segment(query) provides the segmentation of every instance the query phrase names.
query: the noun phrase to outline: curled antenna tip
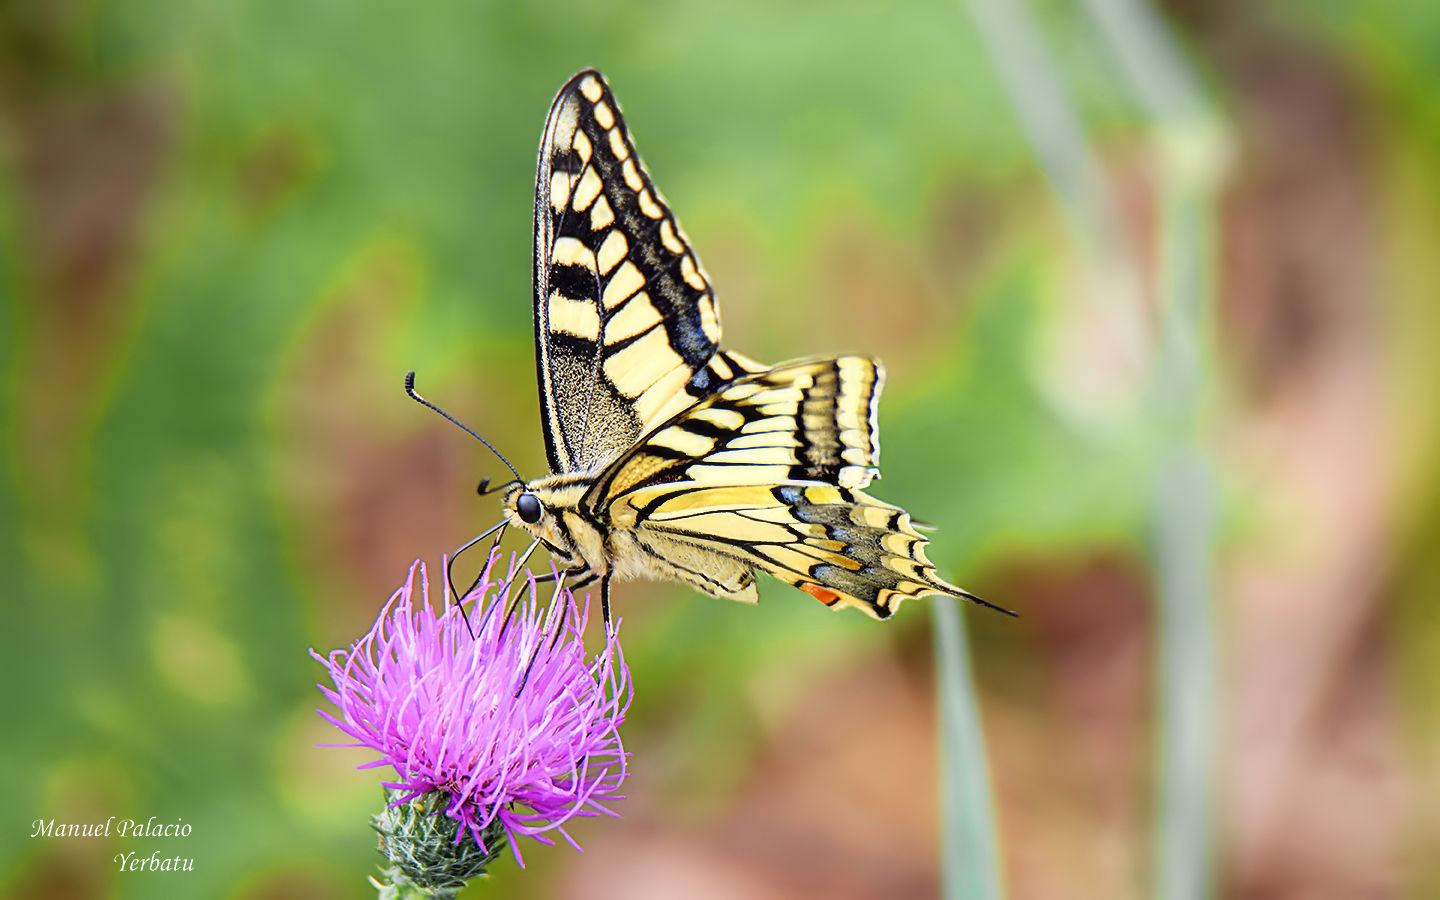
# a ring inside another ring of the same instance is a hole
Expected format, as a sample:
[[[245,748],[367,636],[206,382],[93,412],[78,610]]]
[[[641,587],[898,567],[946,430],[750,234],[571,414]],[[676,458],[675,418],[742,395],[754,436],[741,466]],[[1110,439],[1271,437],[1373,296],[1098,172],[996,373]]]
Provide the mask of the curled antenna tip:
[[[420,396],[414,388],[415,371],[411,370],[405,375],[405,387],[407,395],[416,401],[442,416],[478,440],[493,452],[510,470],[515,476],[517,481],[523,481],[518,471],[489,441],[434,404]]]

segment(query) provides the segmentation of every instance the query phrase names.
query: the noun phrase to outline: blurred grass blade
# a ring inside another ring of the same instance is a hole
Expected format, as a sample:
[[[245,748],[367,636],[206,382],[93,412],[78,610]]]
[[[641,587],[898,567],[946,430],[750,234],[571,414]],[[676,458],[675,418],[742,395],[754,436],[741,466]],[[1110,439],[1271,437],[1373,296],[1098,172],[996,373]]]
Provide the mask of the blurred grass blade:
[[[987,762],[978,706],[971,677],[964,622],[957,599],[950,597],[932,597],[941,731],[942,870],[943,896],[948,900],[997,900],[1002,896],[998,851]]]
[[[1086,313],[1110,336],[1112,351],[1124,356],[1136,355],[1147,338],[1136,317],[1145,304],[1141,269],[1099,161],[1088,140],[1081,116],[1068,92],[1052,55],[1026,0],[965,0],[965,4],[1032,152],[1055,197],[1070,236],[1084,256],[1091,290],[1073,292],[1072,301],[1086,304]]]
[[[1165,444],[1152,514],[1159,599],[1160,804],[1156,896],[1186,900],[1209,895],[1213,732],[1213,631],[1209,616],[1209,567],[1213,522],[1213,491],[1200,433],[1207,381],[1209,297],[1211,287],[1215,189],[1224,156],[1224,137],[1153,10],[1137,0],[1085,0],[1085,5],[1151,119],[1158,160],[1156,179],[1162,266],[1158,291],[1165,314],[1152,409]],[[1083,249],[1106,266],[1124,252],[1125,244],[1082,124],[1023,0],[968,0],[968,5],[1017,115]],[[1134,262],[1120,262],[1120,272],[1138,272]]]
[[[1151,119],[1155,145],[1163,340],[1153,407],[1168,444],[1161,467],[1154,511],[1155,557],[1159,595],[1159,797],[1155,895],[1168,900],[1200,900],[1211,895],[1215,732],[1213,707],[1215,639],[1211,613],[1211,564],[1216,492],[1205,446],[1203,416],[1209,385],[1209,340],[1218,188],[1226,159],[1227,135],[1205,102],[1184,58],[1152,8],[1136,0],[1085,0],[1085,6]]]
[[[1105,186],[1101,167],[1088,143],[1080,116],[1066,91],[1061,76],[1025,0],[966,0],[966,5],[1016,117],[1076,239],[1087,249],[1094,249],[1095,241],[1119,233],[1118,219]]]
[[[1213,715],[1214,641],[1210,610],[1210,560],[1214,491],[1207,461],[1198,447],[1179,449],[1162,472],[1156,505],[1155,549],[1160,599],[1159,779],[1156,896],[1170,900],[1199,900],[1210,895],[1214,728]]]

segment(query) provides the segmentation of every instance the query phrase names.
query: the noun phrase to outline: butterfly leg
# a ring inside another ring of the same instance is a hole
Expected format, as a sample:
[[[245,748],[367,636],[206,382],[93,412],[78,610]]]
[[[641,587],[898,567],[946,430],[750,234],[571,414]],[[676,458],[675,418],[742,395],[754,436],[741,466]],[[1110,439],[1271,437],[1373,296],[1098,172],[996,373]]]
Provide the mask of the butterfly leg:
[[[576,567],[569,569],[561,569],[557,573],[553,571],[534,578],[536,583],[545,583],[558,580],[563,583],[565,579],[584,573],[586,569],[582,567]],[[593,579],[585,581],[585,584],[591,583]],[[580,585],[571,585],[572,589]]]
[[[572,577],[579,576],[577,580],[568,586],[572,592],[580,590],[598,582],[601,598],[602,616],[606,631],[610,629],[609,586],[611,577],[609,573],[602,576],[587,567],[582,566],[561,573],[562,580]]]
[[[584,575],[579,580],[574,582],[569,586],[572,591],[582,589],[591,585],[599,580],[599,576],[582,568],[572,573],[567,573],[567,577],[570,575]]]

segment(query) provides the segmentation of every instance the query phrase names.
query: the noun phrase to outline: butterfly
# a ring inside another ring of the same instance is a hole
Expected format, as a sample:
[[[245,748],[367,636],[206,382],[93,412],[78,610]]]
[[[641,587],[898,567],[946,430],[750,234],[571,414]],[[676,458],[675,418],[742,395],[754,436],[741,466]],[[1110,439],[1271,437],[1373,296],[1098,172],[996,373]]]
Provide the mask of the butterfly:
[[[610,580],[644,578],[679,581],[712,596],[755,603],[757,570],[799,588],[830,607],[854,606],[877,619],[889,618],[903,600],[924,595],[953,595],[1007,612],[941,579],[925,554],[926,541],[906,512],[863,492],[878,472],[877,404],[885,373],[878,360],[856,355],[806,358],[769,366],[721,346],[721,325],[714,290],[689,241],[640,159],[606,79],[593,69],[577,73],[561,88],[550,107],[539,148],[534,215],[534,323],[538,383],[549,476],[504,485],[502,531],[512,525],[528,533],[551,553],[558,575],[576,589],[598,582],[607,624]]]

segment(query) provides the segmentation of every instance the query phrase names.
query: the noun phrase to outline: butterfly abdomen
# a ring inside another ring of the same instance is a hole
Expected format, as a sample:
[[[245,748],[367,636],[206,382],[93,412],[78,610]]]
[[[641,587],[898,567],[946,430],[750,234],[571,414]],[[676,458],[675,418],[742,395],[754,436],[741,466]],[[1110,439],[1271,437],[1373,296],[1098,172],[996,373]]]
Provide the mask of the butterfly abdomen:
[[[690,584],[694,588],[712,596],[753,603],[759,600],[752,566],[742,560],[701,544],[651,532],[640,532],[626,528],[616,528],[611,530],[609,545],[615,575],[622,579],[676,580]]]

